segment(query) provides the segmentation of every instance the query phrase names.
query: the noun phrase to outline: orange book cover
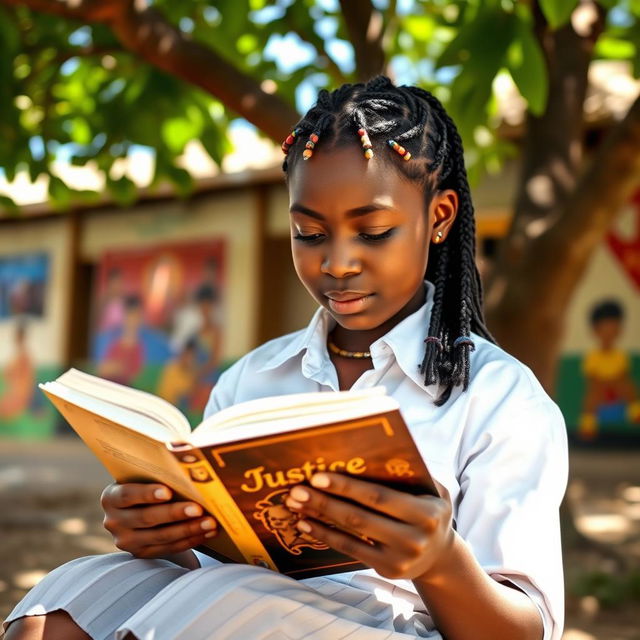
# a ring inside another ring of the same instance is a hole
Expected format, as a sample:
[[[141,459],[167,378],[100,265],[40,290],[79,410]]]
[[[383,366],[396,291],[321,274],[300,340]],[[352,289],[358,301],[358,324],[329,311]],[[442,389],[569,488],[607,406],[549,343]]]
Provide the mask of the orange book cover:
[[[327,547],[319,541],[299,531],[295,525],[299,517],[285,506],[285,498],[294,485],[308,482],[314,472],[328,470],[352,475],[360,479],[375,482],[417,495],[437,493],[434,484],[399,411],[393,411],[384,414],[298,430],[210,447],[175,449],[173,454],[188,468],[192,478],[199,477],[204,491],[213,476],[217,477],[260,541],[278,571],[297,579],[364,568],[362,564]],[[226,536],[198,549],[222,561],[236,561],[242,556],[229,546],[230,540]],[[245,557],[247,561],[259,565],[265,564],[259,556],[253,559]],[[242,547],[241,535],[237,547]]]
[[[180,496],[199,502],[221,524],[220,533],[202,550],[224,561],[248,563],[267,567],[297,578],[355,570],[362,565],[303,534],[295,526],[298,516],[286,508],[285,499],[293,485],[307,483],[315,471],[334,471],[415,494],[437,494],[435,486],[400,413],[397,403],[380,388],[348,392],[322,392],[257,399],[231,406],[206,419],[192,431],[188,421],[175,407],[155,396],[71,369],[55,380],[40,387],[119,483],[149,481],[167,484]]]

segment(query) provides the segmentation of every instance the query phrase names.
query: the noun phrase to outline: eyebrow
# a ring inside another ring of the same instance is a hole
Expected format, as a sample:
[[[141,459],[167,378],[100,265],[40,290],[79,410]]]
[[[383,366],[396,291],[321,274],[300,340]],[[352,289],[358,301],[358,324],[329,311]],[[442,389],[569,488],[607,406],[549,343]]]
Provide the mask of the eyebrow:
[[[373,212],[380,211],[392,211],[392,208],[382,204],[371,203],[371,204],[361,206],[350,209],[346,212],[346,217],[351,218],[366,215]],[[290,213],[300,213],[309,217],[321,220],[325,220],[325,216],[320,213],[298,203],[293,203],[290,207]]]

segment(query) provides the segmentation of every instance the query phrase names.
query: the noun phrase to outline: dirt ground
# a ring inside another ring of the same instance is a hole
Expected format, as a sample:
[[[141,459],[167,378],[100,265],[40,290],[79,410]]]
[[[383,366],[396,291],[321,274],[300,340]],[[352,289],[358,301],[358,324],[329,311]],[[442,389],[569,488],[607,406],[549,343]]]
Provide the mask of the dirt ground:
[[[84,555],[113,551],[109,535],[102,528],[98,494],[109,479],[81,443],[67,438],[50,443],[19,443],[0,440],[0,620],[8,613],[15,602],[48,571],[66,561]],[[565,554],[565,571],[567,578],[567,624],[563,640],[640,640],[640,446],[635,449],[594,451],[582,449],[571,451],[571,479],[569,493],[580,530],[602,545],[601,549],[577,548]],[[609,557],[610,548],[638,573],[634,592],[622,578],[614,557]],[[599,597],[589,593],[589,582],[593,590]]]

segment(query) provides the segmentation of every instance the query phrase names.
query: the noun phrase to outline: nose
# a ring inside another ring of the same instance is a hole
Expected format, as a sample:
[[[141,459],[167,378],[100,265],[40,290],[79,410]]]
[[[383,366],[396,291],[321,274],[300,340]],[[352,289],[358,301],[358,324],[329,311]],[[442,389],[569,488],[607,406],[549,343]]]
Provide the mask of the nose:
[[[360,259],[354,247],[347,241],[334,240],[327,248],[327,252],[324,257],[321,266],[321,272],[337,278],[343,278],[356,275],[360,273],[362,269]]]

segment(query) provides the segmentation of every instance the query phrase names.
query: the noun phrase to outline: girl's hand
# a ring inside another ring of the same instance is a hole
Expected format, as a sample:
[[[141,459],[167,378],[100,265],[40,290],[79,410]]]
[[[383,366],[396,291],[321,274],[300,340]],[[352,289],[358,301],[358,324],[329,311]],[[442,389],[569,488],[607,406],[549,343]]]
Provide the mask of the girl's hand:
[[[101,497],[101,503],[105,514],[103,526],[112,534],[115,546],[140,558],[154,558],[165,557],[194,547],[217,534],[217,523],[201,506],[193,502],[169,502],[173,494],[168,487],[158,484],[113,483],[105,488]]]
[[[452,508],[445,488],[440,491],[445,497],[415,496],[341,474],[322,472],[311,477],[312,487],[298,485],[292,489],[286,503],[289,508],[302,516],[297,528],[337,550],[370,566],[384,577],[414,579],[422,577],[434,570],[438,562],[443,561],[453,545]],[[346,531],[366,537],[368,542]]]

